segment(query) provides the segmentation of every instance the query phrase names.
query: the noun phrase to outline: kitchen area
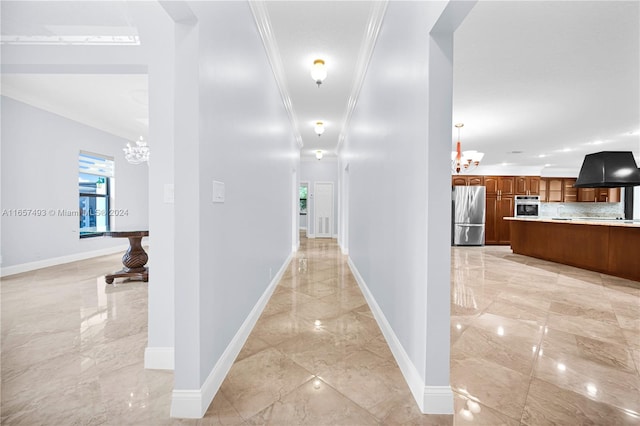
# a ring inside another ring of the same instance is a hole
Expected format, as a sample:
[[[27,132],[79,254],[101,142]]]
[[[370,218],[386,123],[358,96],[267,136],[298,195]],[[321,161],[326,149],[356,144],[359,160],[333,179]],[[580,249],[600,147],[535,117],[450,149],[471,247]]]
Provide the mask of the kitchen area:
[[[525,255],[634,280],[640,280],[640,216],[634,217],[633,186],[640,185],[640,171],[634,163],[620,165],[620,158],[593,158],[587,155],[578,177],[508,176],[489,176],[456,174],[452,176],[452,246],[510,245],[513,253]],[[610,152],[603,157],[620,157],[616,153]]]

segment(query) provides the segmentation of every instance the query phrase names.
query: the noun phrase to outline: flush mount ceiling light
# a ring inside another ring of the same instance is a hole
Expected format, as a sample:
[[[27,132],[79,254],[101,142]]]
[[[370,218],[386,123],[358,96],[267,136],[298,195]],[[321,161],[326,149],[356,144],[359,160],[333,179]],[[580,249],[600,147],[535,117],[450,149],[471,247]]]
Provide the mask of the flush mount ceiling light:
[[[324,132],[325,131],[324,124],[322,121],[317,121],[315,126],[314,129],[315,133],[319,136],[321,136]]]
[[[311,70],[311,76],[316,83],[319,88],[323,81],[327,76],[327,71],[324,60],[320,59],[316,59],[313,63]]]
[[[465,125],[462,123],[458,123],[454,125],[458,130],[458,140],[456,146],[456,151],[452,151],[451,156],[451,165],[452,171],[456,173],[469,172],[477,168],[485,154],[474,150],[464,151],[461,150],[460,133],[460,129]]]
[[[140,164],[144,162],[148,162],[150,153],[149,148],[146,141],[141,136],[136,142],[136,146],[131,146],[131,144],[127,142],[127,146],[123,149],[127,161],[132,164]]]
[[[319,160],[321,160],[323,157],[323,151],[321,150],[317,150],[315,154],[316,158]]]

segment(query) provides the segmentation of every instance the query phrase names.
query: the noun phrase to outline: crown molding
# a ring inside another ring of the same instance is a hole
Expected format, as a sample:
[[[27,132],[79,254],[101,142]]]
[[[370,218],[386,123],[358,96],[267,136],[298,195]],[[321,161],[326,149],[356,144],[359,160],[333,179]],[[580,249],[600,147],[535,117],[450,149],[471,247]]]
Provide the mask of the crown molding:
[[[377,40],[387,8],[388,0],[373,2],[369,17],[368,25],[363,38],[363,42],[359,51],[357,64],[351,91],[348,101],[346,110],[338,140],[336,152],[340,152],[354,110],[356,105]]]
[[[255,20],[257,28],[262,40],[264,46],[282,98],[283,103],[288,115],[293,128],[294,135],[299,147],[303,147],[302,137],[299,131],[298,121],[295,113],[293,109],[292,102],[286,82],[284,69],[279,50],[272,27],[265,1],[254,0],[250,0],[249,4]]]

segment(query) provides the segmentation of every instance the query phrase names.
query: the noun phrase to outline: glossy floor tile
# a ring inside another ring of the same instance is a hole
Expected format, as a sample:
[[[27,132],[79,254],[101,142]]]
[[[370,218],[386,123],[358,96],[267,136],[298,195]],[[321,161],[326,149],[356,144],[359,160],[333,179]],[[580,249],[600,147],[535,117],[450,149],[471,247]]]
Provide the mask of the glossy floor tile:
[[[300,247],[203,419],[197,420],[169,419],[169,412],[173,377],[172,372],[143,370],[143,355],[146,344],[147,284],[138,281],[106,286],[102,275],[120,263],[118,254],[2,278],[1,294],[1,413],[3,425],[70,424],[103,425],[452,425],[601,425],[640,424],[640,283],[512,254],[508,247],[452,247],[451,326],[451,383],[455,397],[454,416],[422,416],[335,240],[302,238]]]

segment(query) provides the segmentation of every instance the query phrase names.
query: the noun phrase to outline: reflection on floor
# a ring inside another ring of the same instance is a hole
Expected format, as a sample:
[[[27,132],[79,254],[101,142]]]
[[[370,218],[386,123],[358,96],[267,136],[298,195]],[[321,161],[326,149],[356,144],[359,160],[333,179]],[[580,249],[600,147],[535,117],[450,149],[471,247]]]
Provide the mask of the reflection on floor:
[[[135,282],[106,286],[101,275],[120,263],[118,254],[2,278],[2,322],[1,408],[2,424],[217,425],[304,425],[434,425],[639,424],[640,413],[640,283],[633,282],[512,254],[508,247],[452,248],[451,383],[455,393],[455,416],[421,416],[371,313],[334,240],[302,238],[300,248],[203,420],[168,419],[173,376],[171,372],[143,370],[143,355],[146,344],[147,283]]]

